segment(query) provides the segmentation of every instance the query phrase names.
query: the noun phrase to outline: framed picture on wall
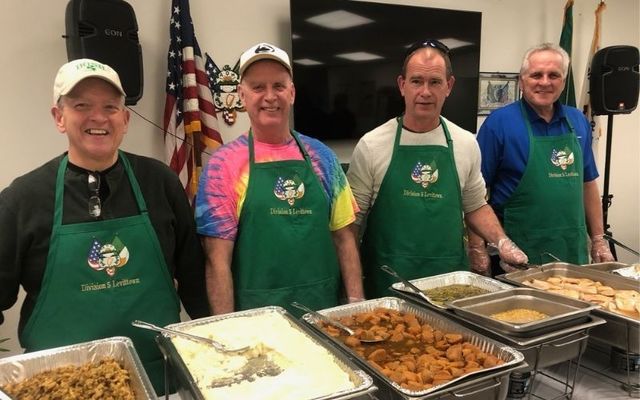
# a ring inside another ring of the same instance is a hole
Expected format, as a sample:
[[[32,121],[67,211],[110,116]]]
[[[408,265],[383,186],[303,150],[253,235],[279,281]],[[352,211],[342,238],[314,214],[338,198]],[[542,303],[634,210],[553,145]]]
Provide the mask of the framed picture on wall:
[[[480,72],[479,76],[478,107],[478,115],[489,115],[491,111],[517,100],[520,98],[520,93],[518,81],[518,73],[500,73]]]

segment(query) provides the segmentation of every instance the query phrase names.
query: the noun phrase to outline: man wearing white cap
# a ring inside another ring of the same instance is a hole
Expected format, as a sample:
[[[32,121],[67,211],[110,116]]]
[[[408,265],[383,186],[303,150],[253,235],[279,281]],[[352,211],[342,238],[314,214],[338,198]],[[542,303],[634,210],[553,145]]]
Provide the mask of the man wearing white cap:
[[[111,67],[90,59],[78,59],[63,65],[54,80],[52,114],[58,131],[68,137],[68,151],[16,180],[0,193],[0,260],[0,310],[8,309],[15,303],[20,284],[27,294],[22,307],[18,331],[21,345],[29,352],[114,336],[130,336],[157,391],[164,392],[162,360],[152,333],[131,326],[131,320],[139,319],[163,325],[179,321],[180,299],[192,318],[210,315],[204,280],[204,260],[187,199],[175,174],[160,161],[120,151],[119,147],[128,128],[129,113],[124,104],[125,93],[117,73]]]
[[[213,312],[217,314],[269,305],[283,306],[296,315],[299,311],[290,307],[292,300],[316,309],[336,306],[343,295],[345,301],[357,301],[363,298],[360,264],[355,239],[349,228],[355,217],[356,206],[345,176],[334,153],[320,142],[290,129],[289,112],[296,96],[288,54],[272,44],[260,43],[246,50],[240,57],[241,80],[238,91],[250,119],[250,130],[221,148],[212,156],[201,178],[196,203],[196,222],[198,231],[204,238],[208,290],[213,301]]]

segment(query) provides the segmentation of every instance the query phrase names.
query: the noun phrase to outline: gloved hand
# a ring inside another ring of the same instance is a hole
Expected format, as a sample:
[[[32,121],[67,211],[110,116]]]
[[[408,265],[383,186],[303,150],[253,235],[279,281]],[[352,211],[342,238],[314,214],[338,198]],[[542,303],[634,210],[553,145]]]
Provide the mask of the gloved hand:
[[[483,242],[483,245],[477,244],[470,244],[467,249],[467,252],[470,264],[470,267],[472,271],[484,276],[490,276],[491,273],[490,268],[490,258],[486,247]]]
[[[609,243],[604,239],[603,235],[593,235],[591,238],[591,257],[593,262],[596,263],[615,261],[615,259],[610,250]]]
[[[511,265],[520,265],[528,263],[528,258],[526,254],[512,241],[506,237],[499,240],[497,247],[499,254],[501,260],[500,265],[506,272],[511,272],[517,269]]]

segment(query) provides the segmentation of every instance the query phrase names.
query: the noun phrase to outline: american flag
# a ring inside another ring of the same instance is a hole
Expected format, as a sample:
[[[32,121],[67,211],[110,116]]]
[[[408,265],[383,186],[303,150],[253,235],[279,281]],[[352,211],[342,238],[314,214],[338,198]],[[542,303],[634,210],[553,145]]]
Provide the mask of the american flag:
[[[90,250],[88,256],[88,263],[91,268],[99,270],[101,269],[99,262],[101,245],[96,239],[94,239]]]
[[[276,184],[274,188],[274,192],[276,195],[277,196],[283,196],[285,192],[284,183],[285,182],[283,178],[282,177],[278,177]]]
[[[422,170],[423,164],[419,160],[412,171],[412,177],[415,178],[420,178],[422,174]]]
[[[194,29],[190,13],[188,0],[172,0],[172,9],[170,21],[170,44],[168,54],[168,68],[166,84],[166,100],[164,114],[165,146],[167,163],[178,174],[190,201],[193,202],[203,161],[202,154],[209,154],[223,143],[218,128],[218,122],[203,58],[194,33]]]

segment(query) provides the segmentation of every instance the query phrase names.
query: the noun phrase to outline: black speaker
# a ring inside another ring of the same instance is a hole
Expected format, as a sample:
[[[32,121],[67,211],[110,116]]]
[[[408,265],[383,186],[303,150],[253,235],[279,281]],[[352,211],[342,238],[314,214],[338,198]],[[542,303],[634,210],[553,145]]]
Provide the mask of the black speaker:
[[[142,97],[143,87],[143,76],[142,53],[138,37],[138,26],[133,8],[126,2],[122,0],[70,0],[67,5],[65,17],[67,54],[69,61],[81,58],[90,58],[109,65],[117,71],[126,94],[125,103],[129,105],[135,104]]]
[[[619,45],[604,48],[595,53],[592,60],[589,78],[590,95],[592,110],[595,115],[620,114],[627,114],[633,111],[637,106],[640,86],[639,64],[640,60],[638,47]]]

